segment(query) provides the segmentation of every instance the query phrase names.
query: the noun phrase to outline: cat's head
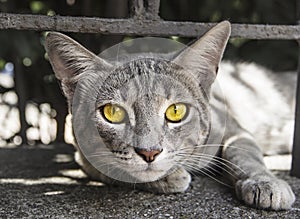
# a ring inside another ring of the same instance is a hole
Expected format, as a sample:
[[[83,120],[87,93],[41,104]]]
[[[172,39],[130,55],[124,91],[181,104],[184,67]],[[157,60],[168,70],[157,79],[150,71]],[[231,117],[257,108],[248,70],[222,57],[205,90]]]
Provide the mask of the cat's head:
[[[111,177],[126,181],[143,182],[155,181],[164,176],[179,166],[184,166],[191,169],[204,167],[209,162],[209,158],[216,150],[211,151],[201,145],[205,145],[210,133],[210,115],[209,96],[210,88],[216,76],[221,58],[230,34],[230,23],[226,21],[214,27],[188,48],[185,49],[175,56],[164,56],[160,54],[149,54],[145,53],[113,61],[105,60],[95,55],[65,35],[57,33],[49,33],[46,39],[46,49],[56,77],[61,81],[62,88],[69,104],[69,109],[73,116],[73,128],[81,150],[88,160],[98,169]],[[201,154],[209,154],[201,159]]]

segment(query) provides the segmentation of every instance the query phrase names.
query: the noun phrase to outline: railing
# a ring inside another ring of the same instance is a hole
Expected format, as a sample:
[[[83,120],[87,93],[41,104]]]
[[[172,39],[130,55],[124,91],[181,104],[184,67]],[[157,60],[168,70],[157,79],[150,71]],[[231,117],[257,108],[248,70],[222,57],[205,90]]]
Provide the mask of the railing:
[[[184,22],[164,21],[159,16],[159,12],[160,0],[130,0],[130,18],[126,19],[113,19],[82,17],[58,16],[50,16],[22,14],[14,14],[0,13],[0,29],[28,30],[45,31],[56,31],[71,32],[90,33],[113,34],[127,35],[164,36],[198,37],[208,30],[213,24],[209,23]],[[295,40],[299,42],[300,49],[300,22],[298,24],[292,25],[262,25],[240,24],[232,24],[232,32],[231,37],[237,38],[258,39],[268,39]],[[291,174],[300,177],[300,87],[300,80],[298,80],[297,95],[296,112],[296,119],[292,167]],[[297,0],[298,20],[300,21],[300,0]],[[299,56],[299,76],[300,74],[300,54]]]
[[[42,31],[46,31],[50,30],[55,31],[89,33],[111,34],[155,36],[169,36],[192,37],[199,37],[215,24],[209,23],[180,22],[157,20],[150,20],[145,16],[137,15],[128,19],[116,19],[94,18],[85,17],[53,16],[35,15],[13,14],[6,14],[0,13],[0,29],[31,30]],[[268,25],[232,24],[232,32],[231,37],[237,38],[258,39],[269,39],[292,40],[296,40],[300,39],[300,25]]]

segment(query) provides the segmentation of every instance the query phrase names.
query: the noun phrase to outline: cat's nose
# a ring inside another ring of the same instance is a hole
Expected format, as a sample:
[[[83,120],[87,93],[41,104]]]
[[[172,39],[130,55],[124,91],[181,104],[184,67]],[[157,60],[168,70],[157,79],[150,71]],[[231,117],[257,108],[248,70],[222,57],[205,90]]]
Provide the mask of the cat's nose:
[[[163,151],[161,150],[147,150],[143,149],[135,148],[136,153],[142,157],[146,162],[153,162],[155,160],[156,156],[160,154]]]

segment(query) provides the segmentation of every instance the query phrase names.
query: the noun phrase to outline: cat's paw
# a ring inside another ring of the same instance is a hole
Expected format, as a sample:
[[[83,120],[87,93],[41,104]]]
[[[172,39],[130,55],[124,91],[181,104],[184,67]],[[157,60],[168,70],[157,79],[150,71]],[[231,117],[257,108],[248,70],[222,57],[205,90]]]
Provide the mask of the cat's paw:
[[[279,210],[290,209],[295,200],[295,196],[291,188],[285,181],[278,179],[274,177],[259,177],[257,178],[250,178],[245,180],[241,180],[237,181],[235,188],[236,189],[236,193],[239,199],[243,200],[246,204],[256,208],[262,209]]]
[[[150,191],[160,193],[173,193],[184,192],[189,186],[191,181],[191,177],[189,173],[184,169],[180,168],[173,172],[169,175],[157,181],[149,183],[146,184],[147,190]]]

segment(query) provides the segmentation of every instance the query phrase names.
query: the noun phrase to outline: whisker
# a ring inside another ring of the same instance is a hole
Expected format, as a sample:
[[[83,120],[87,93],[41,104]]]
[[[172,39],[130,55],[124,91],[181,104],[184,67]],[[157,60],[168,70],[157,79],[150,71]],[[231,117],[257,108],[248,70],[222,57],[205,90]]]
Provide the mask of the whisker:
[[[218,146],[224,148],[222,147],[231,148],[242,150],[248,152],[249,152],[249,150],[244,148],[238,147],[240,146],[231,145],[227,145],[219,144],[220,145]],[[218,144],[205,144],[207,145],[199,145],[201,146],[216,147]],[[196,147],[198,147],[197,145]]]
[[[129,167],[125,164],[121,162],[115,161],[117,160],[111,161],[113,160],[107,160],[107,161],[106,163],[104,159],[104,162],[103,159],[101,160],[94,163],[96,164],[93,164],[98,166],[96,167],[101,167],[106,165],[115,166],[115,168],[127,168]],[[97,164],[101,164],[100,166]]]
[[[197,172],[202,170],[202,169],[198,167],[198,166],[199,162],[201,162],[200,163],[200,165],[202,161],[201,161],[198,162],[196,163],[190,163],[192,162],[187,163],[183,163],[183,165],[188,165],[191,169],[192,167],[192,170]],[[209,173],[215,175],[217,174],[215,174],[217,171],[212,172],[210,169]],[[213,170],[215,169],[211,169],[213,168],[209,166],[210,167],[206,167]]]
[[[224,171],[231,176],[236,179],[237,179],[237,175],[235,174],[236,170],[221,161],[217,160],[217,157],[213,157],[211,160],[211,157],[207,157],[203,156],[202,158],[201,156],[201,160],[209,161],[213,161],[214,162],[213,165]],[[188,161],[194,164],[200,163],[199,162],[199,160],[190,160],[192,161]],[[217,169],[213,169],[220,174],[221,174],[221,172],[216,170]],[[212,169],[214,168],[210,165],[206,165],[208,166]],[[226,167],[228,168],[225,168]]]
[[[100,161],[96,161],[94,164],[95,167],[98,168],[96,167],[101,167],[105,166],[114,165],[118,163],[116,162],[111,162],[113,161],[108,162],[104,162],[104,164],[102,160]]]
[[[103,156],[107,156],[114,157],[112,153],[106,152],[98,152],[100,153],[95,153],[88,155],[85,156],[89,158],[91,157],[95,157],[100,156],[98,157]]]
[[[105,163],[101,165],[97,165],[97,169],[103,169],[104,166],[107,166],[105,173],[99,171],[103,174],[107,176],[113,180],[115,181],[119,181],[123,178],[125,178],[127,175],[126,171],[124,169],[120,168],[119,163],[115,162],[112,162],[108,164]],[[124,176],[126,176],[125,177],[121,177]],[[114,176],[116,177],[111,177]],[[112,173],[114,174],[111,174]]]
[[[226,145],[228,146],[221,144],[204,144],[202,145],[195,145],[191,146],[181,147],[180,150],[189,150],[194,151],[196,147],[197,148],[213,147],[218,147],[222,148],[224,147],[237,149],[242,150],[248,152],[250,151],[247,149],[232,145]]]
[[[208,159],[204,158],[205,159],[197,160],[188,160],[188,162],[187,163],[195,168],[193,169],[196,170],[200,170],[202,169],[198,167],[200,166],[199,165],[205,164],[209,164],[202,161],[209,161]],[[211,165],[207,165],[204,167],[201,168],[207,168],[211,169],[211,171],[214,171],[210,173],[216,173],[221,174],[221,172],[216,169],[214,169]]]
[[[187,164],[183,164],[186,168],[192,170],[196,170],[196,171],[201,173],[210,178],[221,184],[231,188],[232,188],[234,187],[230,185],[219,180],[215,177],[211,176],[210,174],[205,172],[204,170],[200,170],[196,168],[191,165]]]
[[[200,159],[205,157],[212,158],[212,160],[217,161],[225,166],[234,172],[236,171],[235,169],[239,170],[240,171],[244,174],[246,172],[237,165],[230,161],[229,161],[226,159],[212,155],[208,154],[202,154],[204,153],[198,154],[185,154],[181,152],[182,153],[178,153],[178,155],[190,157],[195,158],[200,158]]]

